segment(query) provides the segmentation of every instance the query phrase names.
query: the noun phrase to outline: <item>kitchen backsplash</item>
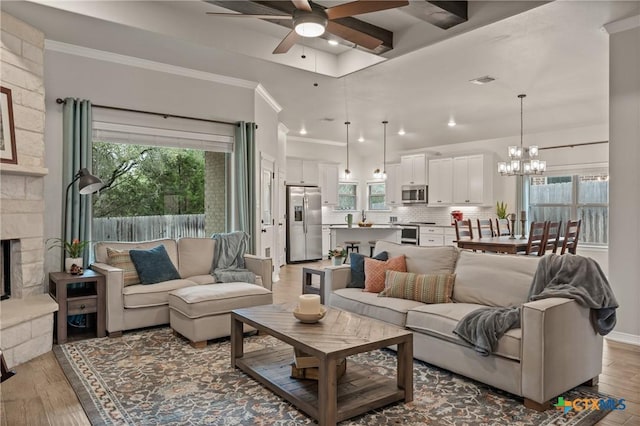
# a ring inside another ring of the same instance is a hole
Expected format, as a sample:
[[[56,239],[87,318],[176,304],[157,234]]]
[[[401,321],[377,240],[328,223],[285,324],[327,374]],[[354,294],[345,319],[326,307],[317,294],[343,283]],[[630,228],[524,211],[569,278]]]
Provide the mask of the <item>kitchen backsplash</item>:
[[[450,213],[453,209],[462,211],[465,219],[470,219],[474,220],[478,218],[484,219],[497,217],[494,207],[437,207],[415,206],[394,207],[391,211],[379,212],[365,211],[367,222],[371,222],[379,224],[389,223],[391,215],[397,217],[397,223],[416,222],[434,222],[440,226],[451,225],[451,217]],[[354,224],[361,220],[361,210],[356,212],[336,211],[329,207],[323,207],[322,212],[323,224],[339,224],[346,223],[345,218],[348,213],[354,213]]]

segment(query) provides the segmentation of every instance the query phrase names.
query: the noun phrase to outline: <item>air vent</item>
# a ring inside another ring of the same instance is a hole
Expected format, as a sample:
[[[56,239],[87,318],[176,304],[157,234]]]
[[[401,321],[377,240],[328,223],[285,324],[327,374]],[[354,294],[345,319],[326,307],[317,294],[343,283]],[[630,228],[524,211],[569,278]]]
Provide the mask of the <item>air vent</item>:
[[[474,84],[481,85],[489,83],[495,80],[495,78],[488,76],[484,76],[474,79],[473,79],[469,81]]]

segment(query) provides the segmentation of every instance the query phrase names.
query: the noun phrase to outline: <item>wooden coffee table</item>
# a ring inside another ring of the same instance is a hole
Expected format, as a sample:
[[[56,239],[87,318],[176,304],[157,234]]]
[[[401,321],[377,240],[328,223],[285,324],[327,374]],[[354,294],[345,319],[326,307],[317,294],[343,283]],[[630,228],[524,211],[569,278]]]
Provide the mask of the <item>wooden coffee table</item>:
[[[324,319],[314,324],[304,324],[295,319],[292,313],[294,305],[264,305],[249,308],[233,310],[231,316],[231,363],[317,421],[321,425],[333,425],[341,421],[398,401],[410,402],[413,398],[413,336],[411,332],[389,324],[337,309],[327,308],[328,312]],[[319,381],[290,378],[290,365],[293,360],[293,349],[285,344],[280,349],[268,348],[247,353],[243,353],[243,322],[315,357],[320,360]],[[397,378],[393,379],[376,373],[352,361],[347,362],[346,372],[338,381],[335,363],[348,356],[386,347],[397,343]]]

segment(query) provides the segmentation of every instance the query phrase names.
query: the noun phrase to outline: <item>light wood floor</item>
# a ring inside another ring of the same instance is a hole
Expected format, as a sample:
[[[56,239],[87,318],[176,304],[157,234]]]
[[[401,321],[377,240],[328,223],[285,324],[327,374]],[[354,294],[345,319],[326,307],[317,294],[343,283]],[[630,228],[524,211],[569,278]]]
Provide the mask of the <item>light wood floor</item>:
[[[27,425],[90,425],[77,398],[57,362],[52,351],[15,368],[17,375],[0,385],[1,400],[0,417],[2,426]],[[611,343],[605,341],[603,361],[603,369],[598,387],[604,393],[625,399],[626,410],[611,412],[599,425],[640,425],[640,347]],[[303,265],[287,265],[281,269],[279,282],[274,285],[274,303],[296,301],[301,289],[301,271],[303,266],[314,266],[307,263]]]

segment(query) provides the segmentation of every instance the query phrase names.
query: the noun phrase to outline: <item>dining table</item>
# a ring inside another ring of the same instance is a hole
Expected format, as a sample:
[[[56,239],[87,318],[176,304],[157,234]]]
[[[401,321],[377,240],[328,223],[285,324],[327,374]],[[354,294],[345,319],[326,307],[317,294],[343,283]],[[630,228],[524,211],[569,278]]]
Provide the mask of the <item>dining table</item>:
[[[462,249],[470,249],[478,251],[493,252],[512,254],[526,251],[528,243],[528,238],[521,239],[518,235],[514,239],[510,236],[497,236],[493,237],[474,238],[472,239],[466,238],[457,239],[457,246]]]

